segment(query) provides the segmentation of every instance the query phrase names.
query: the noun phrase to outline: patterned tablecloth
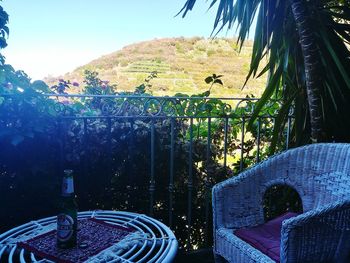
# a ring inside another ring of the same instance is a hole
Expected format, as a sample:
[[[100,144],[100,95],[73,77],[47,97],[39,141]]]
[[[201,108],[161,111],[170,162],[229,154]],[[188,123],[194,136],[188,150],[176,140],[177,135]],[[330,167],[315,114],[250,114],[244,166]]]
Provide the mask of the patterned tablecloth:
[[[110,224],[98,219],[91,218],[79,220],[78,223],[77,247],[69,249],[61,249],[56,246],[56,229],[19,243],[18,246],[22,247],[40,257],[50,259],[56,262],[75,263],[83,262],[111,246],[119,242],[124,242],[130,238],[135,231],[131,228]],[[84,248],[78,247],[81,243],[85,244]]]

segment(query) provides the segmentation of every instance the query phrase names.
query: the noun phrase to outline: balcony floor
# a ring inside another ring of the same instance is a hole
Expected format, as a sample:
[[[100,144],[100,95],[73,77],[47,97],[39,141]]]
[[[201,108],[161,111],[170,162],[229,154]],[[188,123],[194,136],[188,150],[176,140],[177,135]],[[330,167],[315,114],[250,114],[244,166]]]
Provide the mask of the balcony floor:
[[[215,262],[213,257],[212,248],[207,248],[209,249],[202,249],[195,251],[186,253],[186,252],[179,251],[175,259],[175,263],[211,263]]]

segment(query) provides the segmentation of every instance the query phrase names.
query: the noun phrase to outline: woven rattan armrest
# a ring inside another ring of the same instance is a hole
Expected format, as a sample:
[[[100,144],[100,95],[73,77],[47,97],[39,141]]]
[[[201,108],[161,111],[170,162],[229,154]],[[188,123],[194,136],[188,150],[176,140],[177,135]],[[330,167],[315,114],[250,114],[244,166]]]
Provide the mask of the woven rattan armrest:
[[[335,262],[339,263],[344,262],[349,262],[350,242],[350,199],[340,201],[309,211],[298,216],[287,220],[283,222],[281,234],[281,262]]]
[[[262,210],[258,200],[257,189],[261,184],[256,183],[257,173],[256,175],[257,169],[252,168],[245,171],[235,177],[226,180],[214,186],[212,191],[213,213],[213,219],[214,229],[217,229],[221,227],[236,229],[243,227],[258,225],[264,222],[264,218]],[[259,169],[259,173],[262,173],[261,169]],[[247,190],[247,185],[249,186]]]

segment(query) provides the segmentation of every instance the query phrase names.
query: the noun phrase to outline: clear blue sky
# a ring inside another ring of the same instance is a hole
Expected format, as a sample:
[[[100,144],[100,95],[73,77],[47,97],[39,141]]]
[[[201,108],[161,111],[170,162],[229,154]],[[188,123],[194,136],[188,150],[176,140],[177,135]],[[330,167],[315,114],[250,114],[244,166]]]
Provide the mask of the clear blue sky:
[[[197,36],[209,37],[212,29],[216,8],[207,12],[208,4],[203,0],[198,0],[194,10],[183,19],[179,16],[174,17],[184,4],[185,0],[44,0],[3,0],[2,5],[10,17],[10,36],[8,40],[9,45],[3,52],[6,57],[6,62],[11,64],[17,69],[22,69],[34,79],[42,78],[46,76],[63,74],[100,56],[120,49],[124,46],[132,43],[157,38],[182,36],[186,37]],[[221,36],[234,37],[234,31],[221,33]]]

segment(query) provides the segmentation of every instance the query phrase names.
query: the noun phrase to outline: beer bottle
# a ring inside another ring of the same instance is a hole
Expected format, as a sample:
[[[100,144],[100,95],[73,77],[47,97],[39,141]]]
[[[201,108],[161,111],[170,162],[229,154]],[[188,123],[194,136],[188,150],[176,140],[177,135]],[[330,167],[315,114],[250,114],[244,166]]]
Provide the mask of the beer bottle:
[[[76,246],[77,240],[77,205],[74,192],[73,175],[73,170],[64,170],[64,175],[62,185],[62,192],[60,206],[60,212],[57,217],[57,246],[60,248],[70,248]]]

